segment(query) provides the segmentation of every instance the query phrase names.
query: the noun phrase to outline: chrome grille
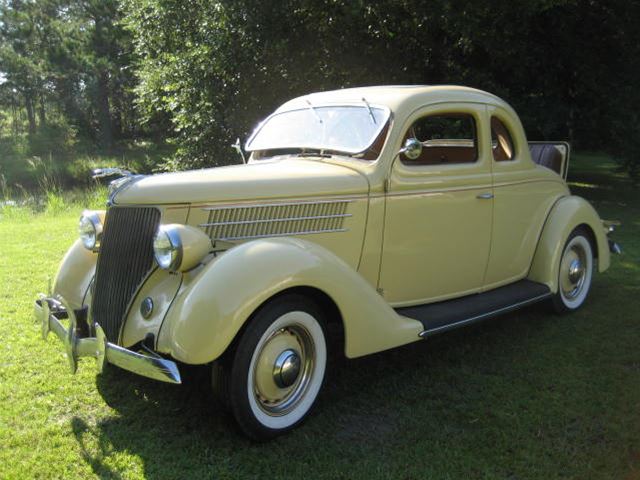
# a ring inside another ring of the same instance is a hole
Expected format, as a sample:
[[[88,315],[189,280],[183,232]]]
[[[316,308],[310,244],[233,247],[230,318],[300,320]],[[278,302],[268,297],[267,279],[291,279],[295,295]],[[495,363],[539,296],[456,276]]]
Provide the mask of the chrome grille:
[[[103,329],[109,342],[117,342],[120,330],[129,303],[138,286],[153,266],[153,238],[160,220],[160,212],[154,208],[122,207],[113,207],[107,212],[97,265],[91,310],[93,321],[98,323]]]
[[[230,241],[275,236],[282,236],[345,231],[344,220],[352,215],[347,213],[347,207],[350,200],[339,200],[335,201],[326,201],[266,204],[258,205],[219,207],[210,207],[203,209],[208,211],[208,221],[200,225],[211,238]]]

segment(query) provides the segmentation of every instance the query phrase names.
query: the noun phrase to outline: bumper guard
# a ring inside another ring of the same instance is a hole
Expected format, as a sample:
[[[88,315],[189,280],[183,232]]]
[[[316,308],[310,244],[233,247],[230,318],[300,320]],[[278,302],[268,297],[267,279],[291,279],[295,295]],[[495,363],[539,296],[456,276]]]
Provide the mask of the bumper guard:
[[[41,325],[43,340],[51,330],[63,342],[72,373],[76,372],[79,357],[95,357],[98,371],[102,373],[106,362],[142,376],[169,383],[180,384],[182,380],[176,363],[156,355],[139,353],[108,342],[103,330],[97,323],[94,325],[96,337],[78,337],[76,313],[68,306],[65,300],[61,298],[57,299],[40,294],[35,302],[34,315]],[[68,328],[60,321],[68,317]]]

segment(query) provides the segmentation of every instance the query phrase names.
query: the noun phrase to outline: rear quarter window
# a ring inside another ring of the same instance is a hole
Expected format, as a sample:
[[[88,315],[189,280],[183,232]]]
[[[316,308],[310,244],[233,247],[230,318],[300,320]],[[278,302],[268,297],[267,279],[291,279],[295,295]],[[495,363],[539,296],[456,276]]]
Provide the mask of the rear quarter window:
[[[491,119],[491,124],[492,146],[493,157],[495,161],[509,161],[515,159],[515,152],[513,138],[510,132],[504,123],[497,117],[493,116]]]

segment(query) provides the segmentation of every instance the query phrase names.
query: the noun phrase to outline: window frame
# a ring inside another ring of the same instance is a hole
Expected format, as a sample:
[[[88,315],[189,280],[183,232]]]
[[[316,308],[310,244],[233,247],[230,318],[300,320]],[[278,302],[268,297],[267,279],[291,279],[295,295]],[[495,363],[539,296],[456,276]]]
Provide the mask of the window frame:
[[[474,155],[473,160],[461,162],[416,163],[412,160],[407,159],[404,154],[399,154],[399,160],[403,167],[407,167],[411,169],[449,166],[472,166],[478,164],[481,156],[479,124],[479,120],[476,115],[471,111],[459,110],[445,110],[425,113],[424,115],[420,115],[408,124],[401,137],[402,143],[410,138],[415,138],[408,134],[413,126],[418,122],[428,117],[462,117],[466,120],[470,120],[473,134],[473,145]],[[457,141],[466,141],[469,139],[449,139]],[[425,144],[428,140],[423,142],[423,148],[428,148]]]

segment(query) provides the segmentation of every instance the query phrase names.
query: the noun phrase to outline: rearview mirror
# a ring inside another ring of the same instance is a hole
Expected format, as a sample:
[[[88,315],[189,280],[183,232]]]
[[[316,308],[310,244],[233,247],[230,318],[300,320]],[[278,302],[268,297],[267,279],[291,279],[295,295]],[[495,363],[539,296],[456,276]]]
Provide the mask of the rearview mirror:
[[[417,159],[421,155],[423,146],[421,142],[415,138],[410,138],[405,141],[404,148],[400,149],[399,154],[404,154],[408,159],[413,160]]]

